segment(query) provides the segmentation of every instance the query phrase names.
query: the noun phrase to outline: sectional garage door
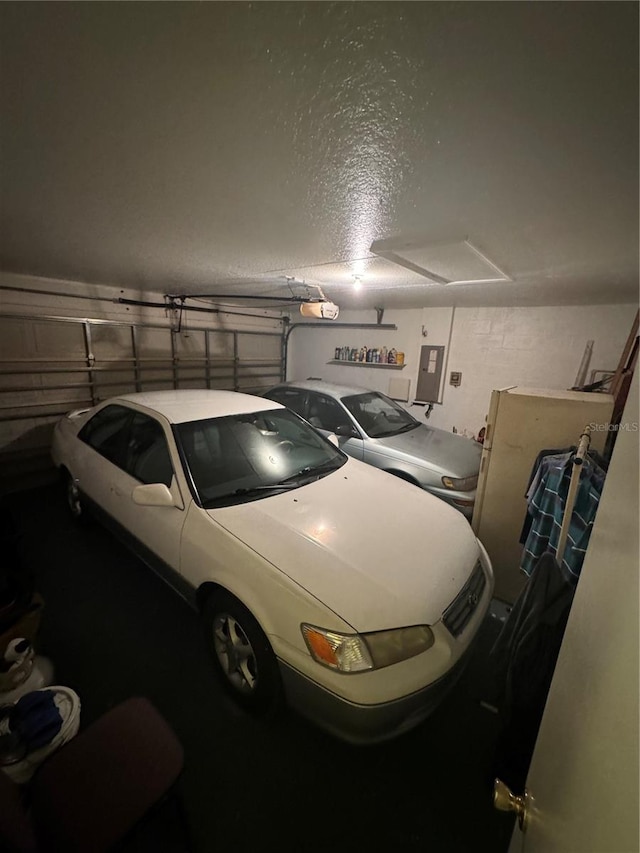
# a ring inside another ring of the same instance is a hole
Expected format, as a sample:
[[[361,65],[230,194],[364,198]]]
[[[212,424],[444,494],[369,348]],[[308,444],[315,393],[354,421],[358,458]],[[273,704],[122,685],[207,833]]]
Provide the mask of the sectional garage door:
[[[51,426],[60,415],[71,409],[94,404],[120,393],[178,388],[212,388],[257,393],[284,378],[282,332],[233,329],[191,329],[176,334],[169,327],[104,320],[53,317],[30,317],[19,315],[0,316],[0,452],[37,448],[48,444]]]

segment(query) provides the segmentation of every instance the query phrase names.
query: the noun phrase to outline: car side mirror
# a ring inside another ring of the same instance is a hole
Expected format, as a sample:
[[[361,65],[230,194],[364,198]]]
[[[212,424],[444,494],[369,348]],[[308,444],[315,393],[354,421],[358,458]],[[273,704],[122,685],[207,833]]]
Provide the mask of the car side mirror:
[[[132,499],[134,503],[142,506],[175,506],[173,497],[168,487],[162,483],[152,483],[154,484],[141,485],[134,488],[132,494]]]
[[[357,431],[352,425],[347,423],[337,425],[334,431],[337,436],[346,437],[359,437],[359,433]]]

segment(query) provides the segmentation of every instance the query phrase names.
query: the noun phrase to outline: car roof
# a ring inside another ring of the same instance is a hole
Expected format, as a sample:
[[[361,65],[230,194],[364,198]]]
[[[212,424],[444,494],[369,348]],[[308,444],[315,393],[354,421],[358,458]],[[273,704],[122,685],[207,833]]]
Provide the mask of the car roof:
[[[356,394],[368,393],[372,393],[372,389],[354,385],[335,384],[319,379],[310,378],[306,380],[294,380],[283,383],[275,387],[291,387],[317,391],[323,393],[339,398]]]
[[[203,419],[227,416],[283,408],[280,404],[264,398],[233,391],[196,389],[172,390],[126,394],[110,400],[108,403],[129,402],[154,411],[162,415],[170,422],[176,424]]]

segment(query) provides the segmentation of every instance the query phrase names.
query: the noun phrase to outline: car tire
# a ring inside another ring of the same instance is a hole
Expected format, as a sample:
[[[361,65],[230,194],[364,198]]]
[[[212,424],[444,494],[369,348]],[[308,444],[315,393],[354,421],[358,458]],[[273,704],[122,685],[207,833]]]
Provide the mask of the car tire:
[[[87,510],[81,498],[80,493],[74,480],[70,473],[65,470],[62,477],[64,492],[68,509],[74,521],[79,524],[86,524],[88,517]]]
[[[218,591],[207,598],[202,609],[202,619],[205,636],[205,641],[222,684],[239,705],[251,712],[261,715],[271,715],[280,707],[282,700],[282,686],[276,658],[267,638],[250,611],[235,597],[224,591]]]

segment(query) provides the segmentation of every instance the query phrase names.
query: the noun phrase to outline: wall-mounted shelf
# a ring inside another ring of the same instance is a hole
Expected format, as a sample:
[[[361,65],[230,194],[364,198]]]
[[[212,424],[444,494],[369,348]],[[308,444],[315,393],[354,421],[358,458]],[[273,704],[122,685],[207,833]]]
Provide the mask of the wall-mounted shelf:
[[[403,364],[390,364],[367,362],[359,362],[345,359],[341,360],[332,359],[327,362],[329,364],[333,364],[345,366],[351,366],[384,369],[401,370],[407,365]]]

